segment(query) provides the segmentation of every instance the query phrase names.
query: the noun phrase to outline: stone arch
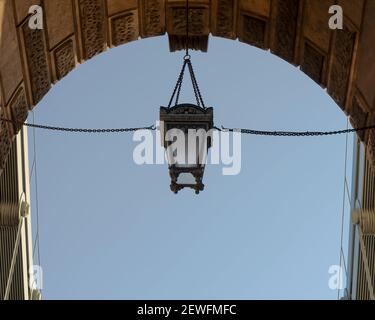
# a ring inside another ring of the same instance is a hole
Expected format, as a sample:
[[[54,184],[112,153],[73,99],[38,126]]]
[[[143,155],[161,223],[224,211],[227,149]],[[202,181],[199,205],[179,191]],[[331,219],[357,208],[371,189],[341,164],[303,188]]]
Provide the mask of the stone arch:
[[[375,66],[372,62],[375,52],[375,1],[364,0],[190,0],[191,27],[188,45],[193,49],[207,51],[209,35],[240,41],[267,50],[299,68],[328,92],[342,110],[348,115],[353,126],[358,127],[375,123]],[[186,43],[185,30],[186,23],[185,10],[185,0],[1,0],[0,5],[0,114],[2,118],[22,122],[54,84],[65,76],[77,66],[110,48],[143,38],[168,34],[171,52],[182,49]],[[3,168],[13,139],[21,127],[0,120],[0,173]],[[329,30],[329,7],[336,3],[344,8],[344,30]],[[30,18],[29,9],[33,5],[40,5],[43,9],[45,27],[41,30],[31,30],[28,24]],[[360,134],[360,138],[366,143],[369,155],[375,164],[375,130]]]

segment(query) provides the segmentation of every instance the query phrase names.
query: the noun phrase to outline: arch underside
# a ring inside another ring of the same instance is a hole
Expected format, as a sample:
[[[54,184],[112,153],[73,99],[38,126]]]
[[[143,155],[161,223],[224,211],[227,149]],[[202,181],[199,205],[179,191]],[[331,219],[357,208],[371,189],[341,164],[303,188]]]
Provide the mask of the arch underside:
[[[372,60],[375,55],[375,1],[368,0],[206,0],[190,0],[190,29],[189,44],[191,48],[204,51],[208,50],[208,37],[212,35],[240,41],[272,52],[292,64],[299,67],[313,80],[323,87],[343,111],[348,115],[353,126],[360,127],[375,123],[375,67]],[[17,122],[25,121],[29,111],[33,109],[54,84],[64,77],[78,65],[110,48],[143,38],[168,34],[171,51],[182,49],[186,42],[185,30],[186,26],[185,0],[0,0],[0,117]],[[4,166],[13,140],[20,127],[0,120],[0,172]],[[344,30],[332,30],[328,28],[329,6],[340,4],[344,10]],[[33,30],[29,28],[29,7],[35,4],[42,6],[44,14],[44,30]],[[370,158],[375,164],[375,130],[358,134],[366,144]]]

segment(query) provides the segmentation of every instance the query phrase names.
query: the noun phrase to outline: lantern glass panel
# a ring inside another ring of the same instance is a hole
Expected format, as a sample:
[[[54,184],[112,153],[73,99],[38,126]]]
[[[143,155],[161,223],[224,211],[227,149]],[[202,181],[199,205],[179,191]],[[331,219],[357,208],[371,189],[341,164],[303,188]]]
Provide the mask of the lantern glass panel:
[[[194,176],[190,173],[180,173],[177,180],[177,183],[183,185],[192,185],[196,184],[196,180]]]
[[[205,131],[200,131],[190,130],[189,129],[190,133],[184,133],[184,138],[178,139],[173,141],[173,147],[167,148],[167,157],[169,165],[174,165],[179,168],[195,168],[201,165],[205,164],[207,156],[207,137]]]

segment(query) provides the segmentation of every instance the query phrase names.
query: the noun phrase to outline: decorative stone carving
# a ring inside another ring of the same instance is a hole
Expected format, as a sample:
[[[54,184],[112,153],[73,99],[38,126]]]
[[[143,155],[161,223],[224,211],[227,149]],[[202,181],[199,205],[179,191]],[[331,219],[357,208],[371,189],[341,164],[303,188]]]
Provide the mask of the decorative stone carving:
[[[369,136],[366,148],[367,156],[371,164],[372,168],[374,168],[375,170],[375,129],[371,129],[369,133]]]
[[[32,92],[33,104],[36,105],[50,89],[51,84],[48,66],[47,58],[45,41],[44,36],[44,31],[36,29],[36,30],[29,28],[27,23],[22,26],[23,31],[25,48],[26,52],[27,64],[30,77],[30,83]]]
[[[106,46],[106,38],[105,15],[105,5],[103,0],[79,0],[79,6],[81,26],[82,37],[83,51],[84,59],[89,59],[100,53],[104,51]]]
[[[321,84],[322,80],[322,74],[325,62],[326,57],[320,52],[307,42],[305,40],[304,51],[303,60],[301,66],[301,70],[307,74],[310,78],[319,84]]]
[[[138,18],[138,10],[133,10],[119,16],[114,17],[111,21],[112,39],[112,45],[116,46],[132,41],[137,40],[139,35]]]
[[[14,121],[13,125],[15,132],[17,132],[21,129],[24,122],[26,121],[28,114],[29,109],[28,108],[25,91],[23,87],[20,87],[16,93],[10,104],[10,107],[12,116],[12,120]]]
[[[274,53],[289,62],[293,63],[294,59],[295,46],[296,40],[297,27],[297,23],[299,8],[299,0],[276,0],[274,5],[275,17],[274,40],[273,45],[271,49]]]
[[[188,41],[188,45],[190,49],[195,50],[199,50],[203,52],[207,52],[208,48],[208,39],[209,39],[208,35],[206,36],[190,36]],[[169,48],[171,52],[174,52],[180,50],[184,50],[186,47],[186,36],[182,36],[170,35],[168,36],[169,40]]]
[[[3,169],[4,169],[11,145],[11,138],[6,121],[0,120],[0,173],[1,175]],[[4,118],[4,111],[2,107],[0,107],[0,118]]]
[[[142,19],[141,20],[141,37],[149,37],[154,36],[161,35],[165,33],[165,0],[140,0],[140,10]]]
[[[209,12],[208,7],[190,7],[189,12],[189,35],[194,36],[200,36],[209,34]],[[176,35],[186,35],[186,8],[182,6],[170,6],[168,12],[169,12],[168,17],[169,17],[167,26],[167,30],[169,34]]]
[[[213,18],[211,19],[212,33],[217,36],[233,39],[236,37],[236,26],[237,4],[237,0],[219,0],[211,2],[211,9]]]
[[[367,122],[368,116],[368,112],[365,111],[361,106],[357,98],[354,96],[352,100],[352,107],[350,111],[350,120],[353,127],[354,128],[358,128],[365,127]],[[366,133],[365,131],[361,131],[357,133],[361,140],[364,140]]]
[[[189,36],[188,43],[189,47],[196,50],[207,51],[208,47],[209,23],[209,7],[203,4],[191,4],[189,11]],[[168,4],[167,11],[167,30],[169,37],[170,51],[183,50],[186,46],[186,8],[182,2],[173,2]]]
[[[261,48],[265,48],[266,23],[265,21],[248,15],[241,12],[240,22],[241,20],[241,31],[239,35],[239,39],[244,42],[257,47]]]
[[[346,27],[342,30],[336,30],[334,39],[333,50],[333,59],[330,76],[328,91],[331,96],[342,109],[345,109],[346,97],[347,95],[349,79],[356,36],[356,33],[349,30]]]
[[[74,48],[74,44],[72,39],[69,39],[66,41],[54,51],[55,62],[56,76],[58,80],[59,80],[66,76],[69,72],[73,70],[76,64],[76,61]]]

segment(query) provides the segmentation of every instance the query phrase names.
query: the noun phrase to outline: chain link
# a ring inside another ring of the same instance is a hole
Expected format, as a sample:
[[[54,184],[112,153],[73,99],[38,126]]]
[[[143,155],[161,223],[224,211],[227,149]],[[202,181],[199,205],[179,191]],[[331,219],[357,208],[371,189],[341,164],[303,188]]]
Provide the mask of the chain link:
[[[154,130],[156,129],[154,125],[146,127],[130,128],[106,128],[104,129],[100,128],[96,129],[88,128],[75,128],[63,127],[43,125],[37,124],[23,123],[17,122],[7,119],[1,118],[2,121],[9,122],[18,125],[22,125],[28,127],[47,130],[54,131],[66,132],[75,133],[121,133],[134,132],[138,130]]]
[[[176,84],[169,102],[168,107],[169,108],[172,106],[173,100],[177,93],[175,104],[176,106],[178,103],[179,98],[183,80],[186,66],[187,62],[185,59],[181,70]]]
[[[189,19],[190,11],[189,4],[189,0],[186,0],[186,6],[185,10],[186,20],[186,37],[185,50],[186,50],[184,58],[183,66],[174,89],[167,108],[171,108],[174,98],[175,100],[175,106],[179,105],[178,104],[182,87],[186,65],[188,65],[188,67],[197,104],[197,106],[201,107],[206,109],[203,100],[194,71],[191,61],[191,57],[189,53],[189,26],[190,22]]]
[[[343,130],[325,131],[270,131],[246,129],[237,128],[239,129],[221,127],[221,128],[214,126],[213,129],[220,131],[227,131],[232,132],[237,131],[245,134],[261,136],[295,137],[308,137],[329,136],[353,133],[361,132],[375,129],[375,125],[371,125],[373,126],[368,126],[359,128],[347,129]],[[127,128],[76,128],[53,126],[36,124],[24,123],[16,122],[5,118],[1,118],[0,120],[6,122],[33,128],[55,131],[75,133],[121,133],[134,132],[138,130],[150,130],[155,131],[156,129],[155,125],[143,127]]]
[[[242,129],[237,129],[229,128],[221,127],[223,128],[214,127],[214,129],[221,131],[230,131],[228,132],[238,131],[244,134],[263,136],[289,137],[310,137],[329,136],[345,134],[361,132],[375,129],[375,125],[370,126],[343,130],[327,131],[266,131],[262,130]]]
[[[175,99],[175,106],[178,105],[179,100],[183,82],[186,66],[187,65],[188,67],[194,93],[196,100],[198,106],[202,106],[204,109],[206,108],[203,99],[194,71],[190,56],[188,55],[183,58],[185,59],[184,60],[183,65],[176,84],[169,102],[168,107],[169,108],[171,107],[174,99]]]
[[[205,110],[206,107],[205,106],[201,92],[196,78],[193,66],[190,59],[188,61],[188,65],[193,85],[194,92],[195,96],[198,106],[202,106]]]

